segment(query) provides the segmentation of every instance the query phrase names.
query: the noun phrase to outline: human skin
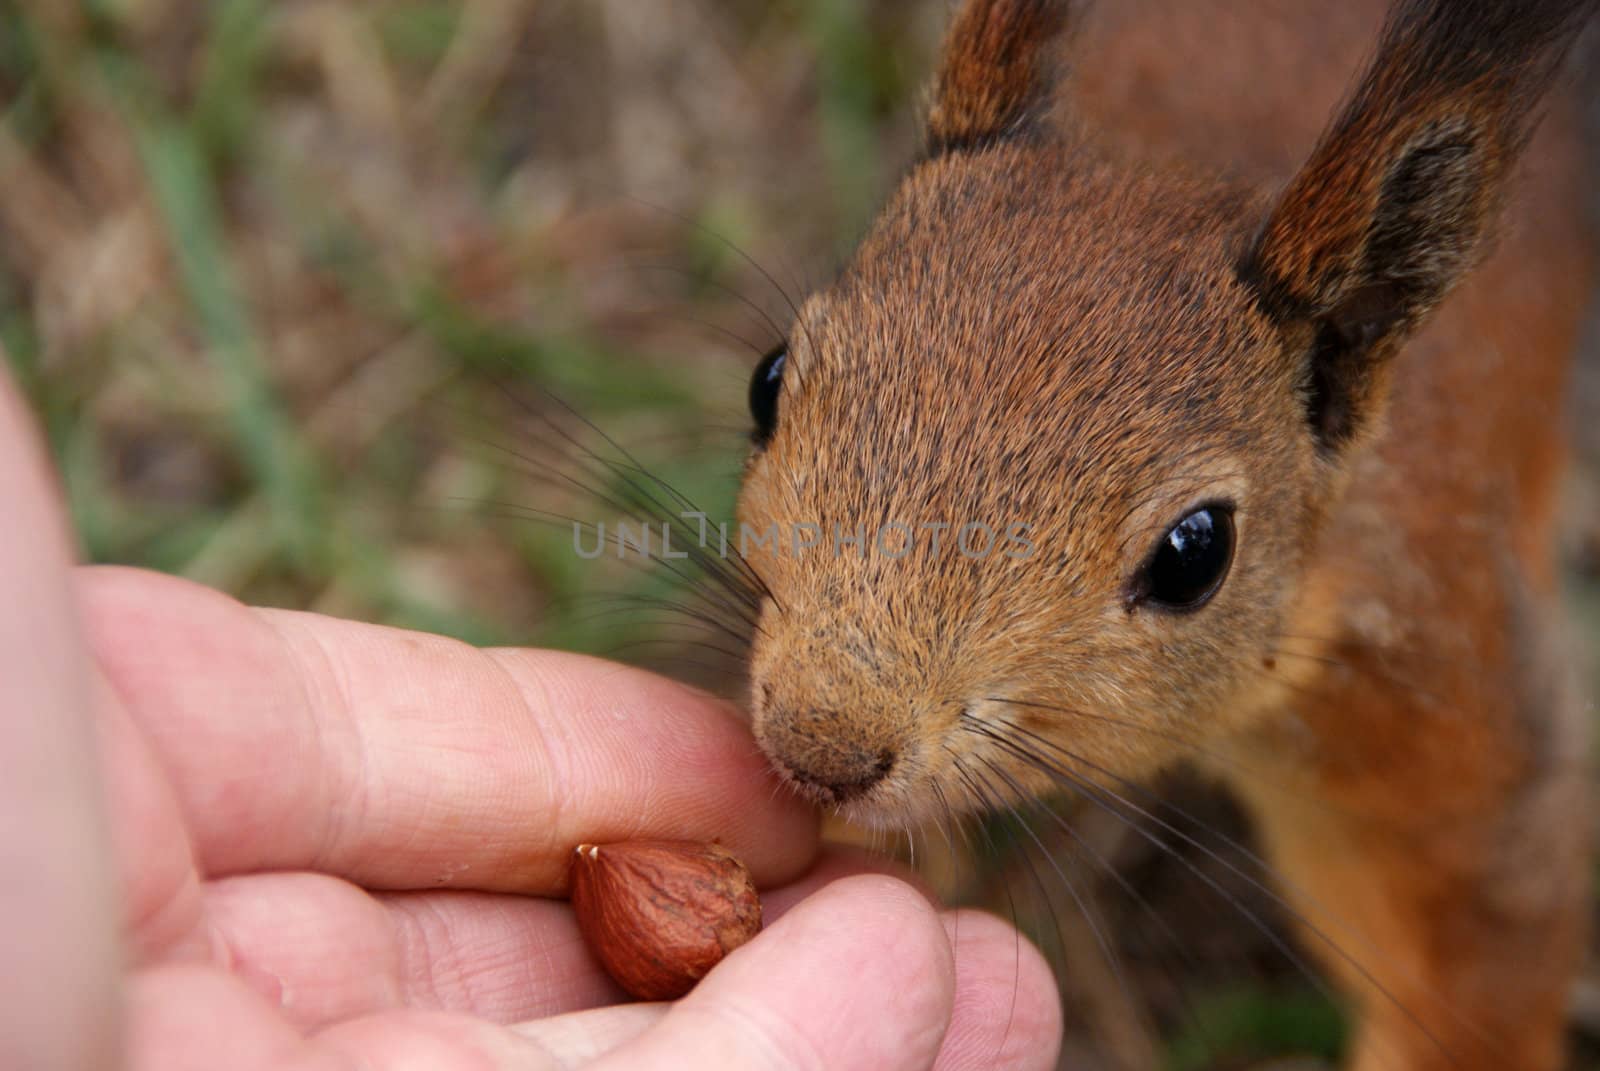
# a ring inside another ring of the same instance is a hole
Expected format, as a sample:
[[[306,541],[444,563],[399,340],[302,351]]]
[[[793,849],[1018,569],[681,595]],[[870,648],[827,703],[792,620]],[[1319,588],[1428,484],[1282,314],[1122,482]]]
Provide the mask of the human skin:
[[[187,581],[124,568],[73,568],[55,481],[24,408],[0,376],[0,658],[0,949],[0,1066],[46,1069],[240,1068],[487,1069],[720,1067],[922,1069],[1054,1067],[1061,1034],[1056,991],[1041,957],[1003,921],[972,911],[945,911],[887,863],[818,846],[816,815],[775,787],[742,722],[718,701],[648,674],[579,656],[531,650],[480,650],[437,637],[293,612],[255,609]],[[769,927],[675,1004],[628,1004],[585,951],[564,898],[567,860],[574,843],[648,836],[719,840],[746,861],[763,890]]]

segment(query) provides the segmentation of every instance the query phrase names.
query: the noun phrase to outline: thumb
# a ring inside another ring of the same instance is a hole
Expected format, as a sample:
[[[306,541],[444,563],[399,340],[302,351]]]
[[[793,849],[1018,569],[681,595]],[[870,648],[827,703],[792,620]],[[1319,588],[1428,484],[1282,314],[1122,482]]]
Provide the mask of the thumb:
[[[0,1066],[61,1069],[115,1067],[117,978],[116,911],[107,835],[96,784],[97,769],[89,715],[88,671],[68,580],[68,539],[58,494],[30,419],[5,376],[0,371],[0,500],[6,515],[0,526],[0,858],[7,859],[7,880],[0,882],[0,947],[6,950],[6,970],[0,973]]]
[[[734,1067],[753,1069],[824,1068],[834,1071],[923,1071],[932,1067],[951,1017],[955,987],[954,964],[948,937],[935,908],[911,886],[886,876],[864,875],[838,880],[800,904],[715,969],[652,1028],[609,1054],[595,1067],[603,1069]]]

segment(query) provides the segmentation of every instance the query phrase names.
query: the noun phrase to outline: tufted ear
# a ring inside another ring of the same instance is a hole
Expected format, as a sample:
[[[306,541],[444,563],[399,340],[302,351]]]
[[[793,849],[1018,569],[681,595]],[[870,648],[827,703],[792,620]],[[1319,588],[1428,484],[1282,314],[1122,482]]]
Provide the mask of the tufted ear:
[[[1574,37],[1600,0],[1401,0],[1389,17],[1370,65],[1302,170],[1284,190],[1240,269],[1270,315],[1283,324],[1305,365],[1310,426],[1325,449],[1336,450],[1363,430],[1384,388],[1389,357],[1482,254],[1518,157],[1536,125],[1541,97],[1557,73]]]
[[[1007,135],[1037,120],[1048,108],[1053,97],[1071,6],[1067,0],[964,0],[947,33],[928,121],[930,155],[981,144]]]

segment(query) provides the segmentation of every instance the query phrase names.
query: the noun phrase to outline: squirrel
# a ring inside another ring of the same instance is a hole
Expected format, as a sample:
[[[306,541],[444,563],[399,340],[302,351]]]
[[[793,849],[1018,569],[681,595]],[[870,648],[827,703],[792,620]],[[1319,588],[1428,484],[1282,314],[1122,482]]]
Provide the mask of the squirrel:
[[[786,340],[757,366],[748,392],[755,428],[736,508],[742,530],[832,532],[815,546],[770,539],[747,550],[762,595],[749,663],[753,733],[779,775],[809,797],[865,823],[898,827],[1069,790],[1106,799],[1183,760],[1231,784],[1249,812],[1303,935],[1359,1016],[1347,1063],[1358,1071],[1548,1071],[1561,1065],[1567,992],[1585,946],[1590,840],[1583,720],[1561,644],[1553,537],[1564,458],[1563,392],[1594,272],[1575,102],[1554,88],[1597,0],[1400,0],[1386,15],[1375,2],[966,0],[955,10],[932,91],[925,146],[838,277],[802,303]]]

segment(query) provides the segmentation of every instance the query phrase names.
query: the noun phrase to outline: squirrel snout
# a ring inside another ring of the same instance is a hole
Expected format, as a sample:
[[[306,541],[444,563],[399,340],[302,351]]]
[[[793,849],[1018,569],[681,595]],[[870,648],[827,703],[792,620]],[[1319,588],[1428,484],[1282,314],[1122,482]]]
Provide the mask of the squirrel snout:
[[[819,803],[841,804],[860,799],[888,777],[900,759],[900,747],[883,740],[845,713],[813,710],[792,714],[768,709],[756,724],[756,735],[762,749],[777,770]]]

